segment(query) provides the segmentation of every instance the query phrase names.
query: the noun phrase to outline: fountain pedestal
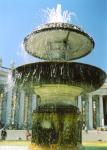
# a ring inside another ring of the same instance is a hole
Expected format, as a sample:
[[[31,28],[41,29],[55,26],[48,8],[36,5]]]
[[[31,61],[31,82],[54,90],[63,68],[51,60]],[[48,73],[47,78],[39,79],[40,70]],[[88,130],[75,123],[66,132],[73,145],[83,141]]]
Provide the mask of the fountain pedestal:
[[[81,134],[82,128],[81,115],[78,108],[77,107],[72,105],[58,104],[57,105],[51,104],[43,104],[45,105],[40,105],[33,113],[33,118],[32,137],[32,142],[38,144],[36,145],[41,145],[41,147],[45,147],[50,148],[53,150],[59,149],[64,150],[67,148],[67,150],[77,150],[80,148],[81,140]]]

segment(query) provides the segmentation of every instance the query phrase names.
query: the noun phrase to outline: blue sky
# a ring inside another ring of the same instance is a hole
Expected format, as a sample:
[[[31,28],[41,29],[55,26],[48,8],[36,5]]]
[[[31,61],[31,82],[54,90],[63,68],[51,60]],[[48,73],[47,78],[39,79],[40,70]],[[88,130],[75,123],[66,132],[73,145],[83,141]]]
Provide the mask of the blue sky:
[[[11,62],[13,61],[15,62],[15,66],[19,66],[20,65],[28,62],[37,61],[37,59],[23,55],[21,48],[21,44],[25,36],[32,31],[32,30],[45,21],[43,11],[43,9],[51,8],[55,8],[57,4],[61,4],[62,6],[62,10],[67,10],[71,12],[75,12],[77,16],[77,18],[72,18],[72,23],[80,26],[81,27],[88,33],[92,36],[95,42],[95,47],[93,51],[87,56],[78,60],[75,61],[77,61],[93,65],[99,67],[103,69],[107,72],[107,19],[107,0],[52,0],[0,0],[0,57],[2,57],[3,61],[3,66],[8,67],[9,67]]]

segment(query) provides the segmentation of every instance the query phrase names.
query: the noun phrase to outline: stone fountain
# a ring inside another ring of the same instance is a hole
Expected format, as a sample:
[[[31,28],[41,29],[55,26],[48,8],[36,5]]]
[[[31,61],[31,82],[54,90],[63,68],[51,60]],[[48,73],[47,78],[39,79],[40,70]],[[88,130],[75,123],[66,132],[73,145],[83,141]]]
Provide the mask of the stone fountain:
[[[91,52],[95,45],[93,39],[85,32],[79,27],[75,25],[67,23],[59,22],[55,22],[53,23],[48,23],[41,26],[25,37],[23,44],[24,44],[25,49],[28,53],[46,61],[37,62],[17,67],[14,74],[17,85],[22,85],[24,89],[24,87],[31,88],[35,92],[40,103],[37,108],[33,113],[32,141],[34,143],[42,150],[46,149],[57,150],[66,150],[64,149],[73,150],[77,150],[81,149],[81,138],[82,124],[81,115],[78,108],[75,105],[75,97],[88,92],[91,92],[98,89],[104,83],[106,76],[104,71],[97,67],[81,63],[71,61],[73,60],[85,56]]]

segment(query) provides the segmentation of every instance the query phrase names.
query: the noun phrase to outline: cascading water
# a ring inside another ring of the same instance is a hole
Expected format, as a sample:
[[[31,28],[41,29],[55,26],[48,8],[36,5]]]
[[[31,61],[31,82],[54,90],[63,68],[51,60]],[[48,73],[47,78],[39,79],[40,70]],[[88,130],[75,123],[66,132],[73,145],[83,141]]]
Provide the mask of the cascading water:
[[[82,129],[81,122],[81,115],[78,108],[75,105],[75,97],[81,94],[81,93],[90,92],[97,89],[104,83],[106,76],[105,72],[99,68],[86,64],[79,63],[70,61],[84,56],[90,53],[94,47],[94,42],[92,38],[85,32],[80,28],[74,25],[68,23],[72,14],[67,11],[61,12],[61,5],[57,5],[57,8],[52,10],[48,9],[47,11],[49,15],[48,19],[48,23],[40,27],[25,37],[23,44],[26,51],[30,54],[39,58],[44,59],[49,61],[31,63],[16,68],[14,75],[16,82],[17,86],[21,85],[24,89],[30,92],[34,91],[37,95],[37,98],[40,102],[37,108],[33,113],[32,141],[34,142],[39,149],[43,150],[47,149],[56,150],[79,150],[81,147],[81,133]]]

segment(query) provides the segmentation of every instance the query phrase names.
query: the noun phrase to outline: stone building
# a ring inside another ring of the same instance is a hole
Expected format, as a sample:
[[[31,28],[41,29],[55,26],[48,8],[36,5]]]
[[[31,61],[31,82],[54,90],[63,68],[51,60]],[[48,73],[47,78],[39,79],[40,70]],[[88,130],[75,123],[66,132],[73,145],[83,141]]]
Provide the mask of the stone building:
[[[7,93],[4,91],[6,91],[7,83],[8,76],[9,70],[7,68],[1,67],[1,64],[0,67],[0,122],[5,123],[6,119],[6,110],[7,112],[6,108],[7,98]]]
[[[78,100],[77,104],[81,112],[82,112],[83,120],[89,129],[98,128],[98,127],[102,127],[102,128],[107,126],[107,82],[105,82],[101,88],[95,91],[85,95],[79,96],[78,95]]]
[[[1,123],[5,126],[11,129],[12,128],[16,129],[20,129],[31,128],[32,126],[32,113],[34,109],[35,109],[37,104],[36,101],[36,96],[33,92],[31,88],[29,88],[29,91],[25,89],[24,90],[21,86],[17,87],[14,86],[12,80],[12,73],[11,69],[10,69],[0,66],[0,123]]]
[[[24,129],[29,128],[29,130],[32,126],[32,113],[34,109],[35,111],[37,104],[38,106],[38,97],[33,91],[32,87],[26,88],[27,87],[23,88],[21,86],[17,87],[13,86],[13,84],[11,78],[11,70],[8,69],[1,66],[0,67],[0,122],[7,127],[11,129],[11,128],[16,129]],[[105,82],[103,86],[99,89],[98,90],[88,94],[80,96],[79,95],[77,99],[76,97],[76,104],[79,108],[82,113],[83,119],[83,120],[89,129],[93,129],[94,128],[107,126],[107,82]]]

